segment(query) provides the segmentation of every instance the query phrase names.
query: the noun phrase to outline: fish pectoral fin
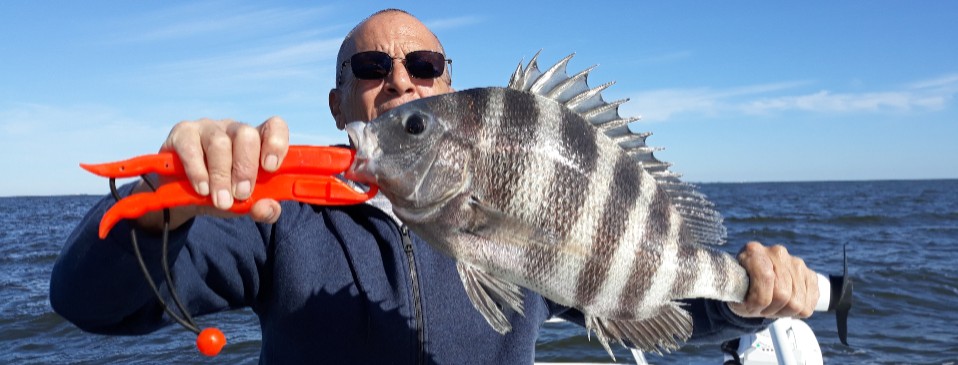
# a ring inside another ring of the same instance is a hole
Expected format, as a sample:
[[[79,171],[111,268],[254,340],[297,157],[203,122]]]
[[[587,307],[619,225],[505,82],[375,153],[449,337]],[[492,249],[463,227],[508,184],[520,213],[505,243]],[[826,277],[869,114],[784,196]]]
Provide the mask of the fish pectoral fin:
[[[603,318],[586,315],[585,320],[587,331],[594,331],[601,344],[614,360],[609,344],[610,340],[647,352],[653,352],[659,354],[663,351],[667,353],[679,348],[679,341],[684,342],[691,336],[693,324],[690,315],[676,303],[669,303],[661,308],[655,316],[640,320],[622,320]]]
[[[520,288],[515,284],[496,278],[476,267],[462,262],[457,262],[457,268],[468,296],[473,305],[493,328],[502,335],[511,330],[511,324],[502,311],[501,306],[505,306],[524,316],[523,295]]]

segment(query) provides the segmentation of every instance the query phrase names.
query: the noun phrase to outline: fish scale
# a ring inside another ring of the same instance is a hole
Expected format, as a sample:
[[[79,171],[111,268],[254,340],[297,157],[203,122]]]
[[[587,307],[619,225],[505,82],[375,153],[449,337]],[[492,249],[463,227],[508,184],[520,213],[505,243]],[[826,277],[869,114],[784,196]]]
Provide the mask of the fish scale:
[[[747,277],[731,256],[700,244],[723,242],[725,229],[709,201],[652,154],[659,149],[645,145],[649,133],[633,133],[626,125],[638,118],[620,118],[617,107],[624,101],[605,103],[600,93],[612,83],[589,89],[586,70],[568,78],[565,68],[571,56],[541,73],[534,58],[525,69],[521,64],[506,88],[472,89],[413,101],[391,110],[365,125],[350,124],[348,130],[358,149],[349,177],[375,184],[392,201],[396,215],[435,248],[455,258],[468,297],[493,328],[504,334],[512,328],[502,310],[523,311],[520,287],[527,287],[560,304],[576,308],[584,314],[588,331],[592,331],[610,354],[609,342],[629,343],[646,351],[670,351],[691,335],[691,319],[675,300],[698,297],[740,302],[747,288]]]

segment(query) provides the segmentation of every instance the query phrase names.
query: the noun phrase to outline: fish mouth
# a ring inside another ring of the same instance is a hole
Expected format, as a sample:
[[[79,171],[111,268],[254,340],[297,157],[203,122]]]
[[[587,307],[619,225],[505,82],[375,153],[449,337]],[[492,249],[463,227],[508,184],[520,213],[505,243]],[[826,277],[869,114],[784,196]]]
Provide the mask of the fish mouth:
[[[349,137],[350,141],[356,152],[353,162],[345,174],[346,178],[353,181],[373,185],[377,185],[375,157],[380,151],[376,137],[367,130],[367,123],[359,121],[349,123],[344,127]]]

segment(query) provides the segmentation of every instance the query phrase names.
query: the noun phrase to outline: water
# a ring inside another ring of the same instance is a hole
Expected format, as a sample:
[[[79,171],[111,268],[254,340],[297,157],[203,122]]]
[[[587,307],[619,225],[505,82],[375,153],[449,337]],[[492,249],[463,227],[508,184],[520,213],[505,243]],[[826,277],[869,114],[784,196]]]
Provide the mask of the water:
[[[958,180],[904,181],[708,184],[701,187],[725,215],[729,232],[728,250],[734,251],[749,240],[785,244],[791,252],[804,258],[812,269],[837,274],[841,267],[841,246],[848,243],[849,272],[855,281],[855,302],[849,323],[850,348],[839,344],[833,316],[820,313],[807,321],[818,335],[827,364],[958,364],[958,233]],[[98,197],[82,196],[0,198],[0,344],[0,363],[120,363],[131,364],[176,363],[256,364],[260,337],[255,315],[246,310],[201,317],[200,323],[219,326],[229,336],[230,344],[219,357],[210,360],[194,352],[193,335],[174,325],[146,336],[102,336],[82,332],[51,311],[47,297],[49,273],[62,244],[71,229]],[[583,329],[571,324],[546,324],[539,341],[538,361],[611,361],[596,342],[587,342]],[[648,356],[653,364],[721,364],[719,346],[689,346],[666,357]],[[620,348],[616,353],[620,361],[631,357]]]

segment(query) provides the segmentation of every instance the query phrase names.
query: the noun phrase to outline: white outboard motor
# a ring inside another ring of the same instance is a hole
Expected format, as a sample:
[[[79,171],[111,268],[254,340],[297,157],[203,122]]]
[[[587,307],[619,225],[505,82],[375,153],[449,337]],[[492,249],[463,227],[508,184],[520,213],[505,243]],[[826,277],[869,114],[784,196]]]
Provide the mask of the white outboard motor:
[[[779,365],[783,363],[779,361],[779,348],[788,347],[792,356],[784,363],[798,365],[823,365],[823,358],[820,346],[812,329],[803,321],[795,319],[783,318],[773,323],[768,329],[756,333],[743,336],[741,338],[724,343],[722,349],[725,354],[723,365]],[[777,342],[773,339],[773,331],[778,331],[780,337],[784,335],[785,339],[779,338]]]

